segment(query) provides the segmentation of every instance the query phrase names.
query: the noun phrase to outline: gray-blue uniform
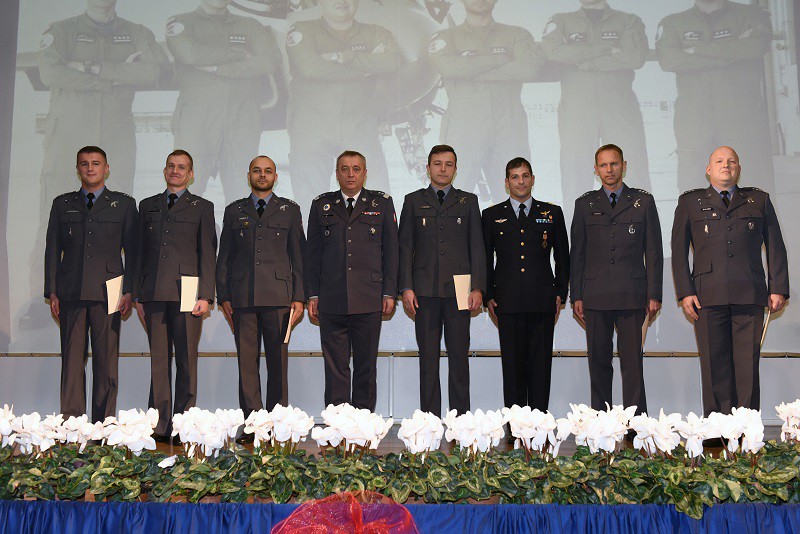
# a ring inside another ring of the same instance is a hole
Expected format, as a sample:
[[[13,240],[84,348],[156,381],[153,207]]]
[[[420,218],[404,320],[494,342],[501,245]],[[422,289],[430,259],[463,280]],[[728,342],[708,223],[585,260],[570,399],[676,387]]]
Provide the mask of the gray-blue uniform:
[[[276,404],[288,405],[288,346],[283,341],[289,322],[289,307],[292,301],[305,302],[302,268],[302,255],[306,243],[299,206],[294,202],[271,193],[262,200],[252,194],[226,207],[216,267],[217,299],[219,303],[229,302],[233,308],[233,322],[239,369],[239,405],[246,414],[263,408],[259,364],[259,330],[263,337],[268,376],[266,398],[266,408],[271,411]]]
[[[79,416],[86,412],[85,370],[89,333],[91,336],[93,380],[91,419],[96,422],[116,413],[120,320],[120,312],[108,315],[105,282],[124,274],[123,283],[123,294],[132,293],[133,281],[132,267],[137,250],[136,200],[127,195],[104,188],[93,194],[82,189],[56,197],[51,208],[46,240],[45,259],[45,299],[55,292],[60,302],[60,326],[62,359],[61,382],[61,412],[66,416]],[[88,194],[92,194],[92,208],[88,207]],[[124,266],[122,258],[123,250],[125,257]]]
[[[612,341],[615,325],[617,329],[624,406],[637,406],[637,413],[647,412],[642,357],[642,328],[649,300],[662,301],[663,256],[660,224],[654,199],[648,192],[623,185],[616,193],[616,206],[612,208],[610,192],[604,188],[586,193],[576,200],[571,230],[570,273],[571,301],[583,301],[591,387],[591,404],[594,409],[605,409],[605,403],[612,404],[613,356]]]
[[[448,186],[441,191],[445,194],[440,204],[437,190],[432,186],[406,194],[400,220],[400,290],[413,289],[420,305],[416,312],[415,329],[420,358],[420,400],[421,410],[441,415],[441,391],[439,379],[440,346],[443,328],[449,366],[448,392],[450,408],[462,414],[470,410],[469,366],[468,355],[470,335],[469,329],[471,314],[468,310],[458,310],[453,275],[470,275],[472,289],[484,290],[486,286],[486,263],[477,195]]]
[[[734,188],[729,191],[729,206],[725,206],[721,192],[710,187],[685,192],[678,200],[672,231],[672,266],[678,300],[696,295],[702,307],[698,310],[699,320],[695,323],[701,364],[703,407],[705,415],[714,412],[729,413],[732,407],[760,408],[759,364],[764,309],[771,293],[789,297],[789,281],[786,251],[777,216],[767,193],[756,188]],[[768,270],[765,274],[762,262],[762,246],[766,249]],[[688,257],[690,245],[693,251],[693,264],[690,269]]]
[[[383,192],[361,189],[353,203],[352,213],[348,214],[346,198],[341,190],[324,193],[313,200],[310,210],[308,236],[304,265],[307,298],[317,297],[322,348],[325,365],[325,404],[348,402],[358,408],[375,409],[377,399],[376,364],[384,297],[397,298],[398,234],[395,209],[391,197]],[[352,351],[354,365],[351,394],[350,355]]]

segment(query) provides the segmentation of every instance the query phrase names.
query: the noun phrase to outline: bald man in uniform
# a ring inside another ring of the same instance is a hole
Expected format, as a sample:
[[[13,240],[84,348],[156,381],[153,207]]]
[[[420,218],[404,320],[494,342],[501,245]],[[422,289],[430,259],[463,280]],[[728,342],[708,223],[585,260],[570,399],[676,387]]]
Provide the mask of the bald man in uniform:
[[[789,296],[789,280],[786,251],[777,216],[768,193],[752,187],[738,187],[741,170],[738,154],[731,147],[723,146],[712,153],[705,171],[710,183],[709,187],[689,191],[680,196],[676,209],[672,232],[672,266],[677,296],[686,314],[694,321],[701,367],[703,411],[706,416],[713,412],[729,413],[734,406],[760,410],[759,360],[765,307],[773,314],[783,309]],[[762,249],[766,251],[767,268],[765,273],[762,261]],[[694,256],[691,266],[688,257],[690,247]]]

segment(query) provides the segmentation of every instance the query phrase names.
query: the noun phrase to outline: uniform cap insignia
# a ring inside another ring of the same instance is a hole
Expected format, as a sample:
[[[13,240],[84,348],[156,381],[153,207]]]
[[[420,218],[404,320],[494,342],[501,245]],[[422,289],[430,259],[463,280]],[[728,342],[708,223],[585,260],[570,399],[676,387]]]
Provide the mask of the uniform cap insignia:
[[[195,200],[191,202],[192,206],[197,206],[199,202],[199,200]]]
[[[640,199],[637,198],[634,203],[633,205],[635,208],[639,208],[640,206]]]
[[[461,197],[459,200],[459,201],[461,204],[465,204],[466,202],[466,197]]]
[[[118,201],[112,201],[111,203],[111,207],[116,208],[118,204]]]
[[[754,203],[754,199],[752,197],[748,197],[748,203]]]
[[[378,206],[377,200],[375,199],[373,199],[371,203],[371,205],[373,208],[377,208]]]
[[[287,205],[281,205],[280,208],[281,211],[286,211],[287,207]]]

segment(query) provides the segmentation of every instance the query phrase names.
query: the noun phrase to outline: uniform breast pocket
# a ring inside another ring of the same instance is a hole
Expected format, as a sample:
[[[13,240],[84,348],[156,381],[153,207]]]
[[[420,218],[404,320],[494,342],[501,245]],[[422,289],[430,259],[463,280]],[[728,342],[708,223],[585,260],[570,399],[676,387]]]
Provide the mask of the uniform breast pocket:
[[[100,216],[98,219],[101,234],[109,238],[114,238],[121,237],[122,221],[110,216]]]
[[[271,220],[268,222],[269,236],[270,240],[274,242],[281,242],[286,241],[287,234],[288,230],[288,226],[285,221],[275,221]]]
[[[179,235],[186,237],[196,237],[198,230],[198,221],[195,219],[187,215],[175,215],[175,222],[177,223]]]
[[[328,216],[326,217],[322,217],[320,223],[322,235],[323,243],[328,244],[335,242],[339,226],[337,217],[332,216]]]
[[[608,228],[609,224],[607,218],[593,217],[589,219],[585,223],[587,238],[590,240],[597,240],[600,238],[601,232]]]
[[[638,239],[642,238],[644,230],[644,221],[640,218],[625,218],[623,224],[624,235],[627,235],[629,239]]]
[[[381,221],[370,220],[368,219],[360,221],[359,235],[363,240],[374,243],[381,243],[382,227]]]
[[[416,229],[419,231],[425,231],[429,229],[431,225],[435,223],[435,214],[433,212],[429,214],[425,213],[416,216]]]
[[[68,214],[62,217],[61,224],[61,237],[66,241],[68,241],[83,234],[83,217],[78,213],[73,214]]]
[[[758,236],[762,234],[763,228],[763,215],[759,212],[744,212],[739,215],[740,224],[744,227],[745,233],[749,236]]]
[[[146,213],[144,217],[145,225],[144,230],[147,234],[156,233],[160,232],[160,227],[162,219],[162,215],[161,212],[155,212],[151,213]]]
[[[692,234],[694,238],[707,238],[714,237],[719,231],[720,221],[712,216],[704,213],[693,215],[691,224]]]
[[[250,222],[246,220],[244,221],[236,221],[232,226],[234,233],[235,238],[238,240],[243,240],[245,239],[250,228]]]

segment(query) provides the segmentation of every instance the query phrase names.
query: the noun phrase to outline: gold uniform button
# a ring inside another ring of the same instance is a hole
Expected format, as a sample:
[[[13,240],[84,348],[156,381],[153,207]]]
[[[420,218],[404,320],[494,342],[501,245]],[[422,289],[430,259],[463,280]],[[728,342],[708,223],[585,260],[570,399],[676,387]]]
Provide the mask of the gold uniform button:
[[[520,233],[523,234],[525,233],[524,229],[522,229],[521,228]]]
[[[523,246],[525,246],[525,243],[523,242],[521,242],[521,246],[525,247]]]
[[[524,260],[525,258],[524,254],[523,256],[522,254],[521,259]]]
[[[521,271],[523,274],[525,272],[525,268],[522,268]]]

